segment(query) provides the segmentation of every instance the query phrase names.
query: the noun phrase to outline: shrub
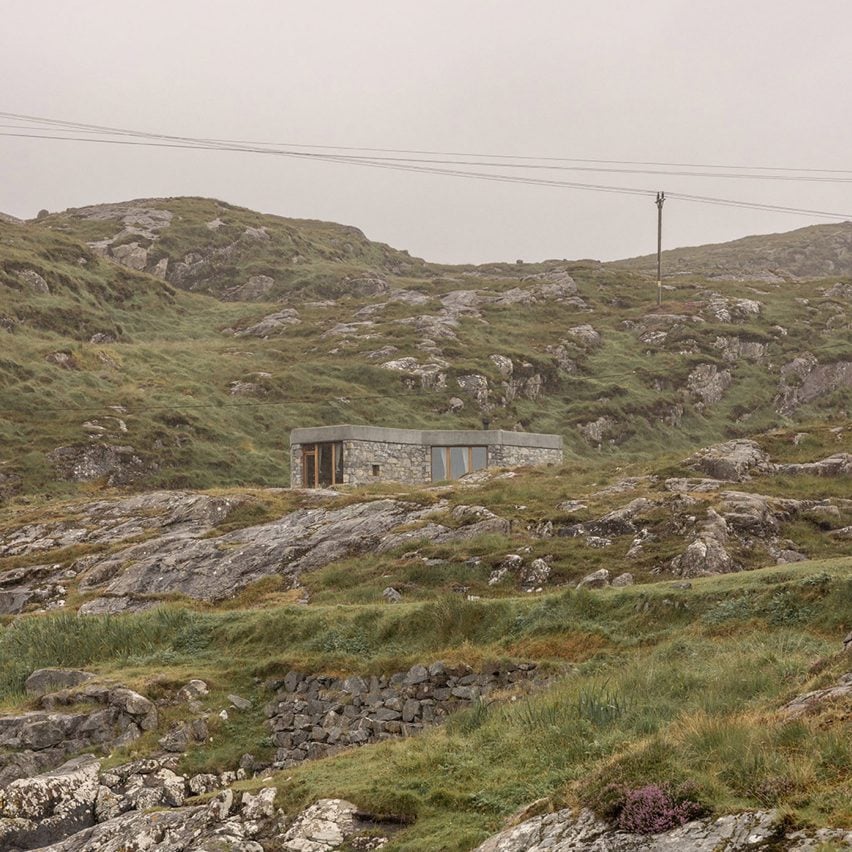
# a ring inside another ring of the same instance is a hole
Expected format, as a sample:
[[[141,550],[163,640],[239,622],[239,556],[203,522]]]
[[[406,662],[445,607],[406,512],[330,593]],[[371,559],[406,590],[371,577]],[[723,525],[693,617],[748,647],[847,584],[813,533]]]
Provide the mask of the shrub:
[[[655,784],[651,784],[632,790],[626,791],[617,819],[617,826],[624,831],[640,834],[655,834],[675,828],[701,815],[704,809],[699,803],[687,798],[676,797],[663,788]]]

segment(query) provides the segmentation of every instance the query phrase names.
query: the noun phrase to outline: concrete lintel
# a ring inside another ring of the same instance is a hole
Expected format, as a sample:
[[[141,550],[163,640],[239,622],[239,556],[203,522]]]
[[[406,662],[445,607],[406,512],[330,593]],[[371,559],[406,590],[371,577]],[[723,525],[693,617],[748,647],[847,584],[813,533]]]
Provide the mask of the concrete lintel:
[[[291,431],[290,445],[320,442],[349,440],[432,446],[468,446],[501,445],[561,450],[563,446],[562,436],[558,435],[497,430],[421,430],[343,424],[328,426],[298,428]]]

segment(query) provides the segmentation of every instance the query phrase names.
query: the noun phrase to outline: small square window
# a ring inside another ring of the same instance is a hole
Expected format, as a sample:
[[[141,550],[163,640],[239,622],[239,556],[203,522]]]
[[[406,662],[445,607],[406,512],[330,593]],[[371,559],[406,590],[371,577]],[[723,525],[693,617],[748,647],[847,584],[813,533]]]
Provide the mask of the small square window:
[[[378,464],[372,464],[372,476],[375,477],[379,477],[380,475],[380,465]]]

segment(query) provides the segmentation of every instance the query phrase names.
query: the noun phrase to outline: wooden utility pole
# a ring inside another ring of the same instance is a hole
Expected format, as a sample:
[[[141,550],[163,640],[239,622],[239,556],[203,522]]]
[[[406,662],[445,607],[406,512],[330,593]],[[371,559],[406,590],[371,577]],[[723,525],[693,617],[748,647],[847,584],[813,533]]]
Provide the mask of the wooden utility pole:
[[[662,299],[661,259],[662,214],[665,197],[664,192],[657,192],[656,199],[656,203],[658,210],[658,228],[657,251],[657,293],[658,297],[657,302],[660,306]]]

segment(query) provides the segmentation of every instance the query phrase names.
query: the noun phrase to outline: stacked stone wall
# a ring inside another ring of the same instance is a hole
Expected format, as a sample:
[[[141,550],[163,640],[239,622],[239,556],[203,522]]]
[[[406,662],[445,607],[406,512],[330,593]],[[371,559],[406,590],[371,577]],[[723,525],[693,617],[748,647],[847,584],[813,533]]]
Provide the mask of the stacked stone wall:
[[[344,477],[347,484],[362,485],[377,481],[394,481],[409,484],[420,484],[431,480],[431,452],[429,447],[417,444],[359,441],[344,441]],[[378,465],[378,475],[373,476],[373,465]]]
[[[488,446],[488,467],[508,467],[528,465],[561,464],[565,458],[561,449],[534,447],[526,447],[502,444]]]
[[[363,485],[378,481],[393,481],[408,484],[423,484],[431,481],[431,449],[429,445],[358,440],[344,440],[343,444],[343,464],[344,484]],[[489,444],[487,448],[487,467],[506,467],[527,465],[560,464],[563,460],[563,453],[561,449],[516,446],[503,444]],[[291,448],[291,487],[302,487],[302,445],[294,444]]]
[[[281,768],[291,766],[304,760],[324,757],[342,749],[396,737],[413,735],[425,728],[443,722],[448,715],[471,706],[474,702],[495,692],[529,680],[535,673],[535,663],[498,664],[477,673],[465,666],[451,666],[438,662],[428,667],[416,665],[408,671],[389,676],[351,677],[345,679],[291,672],[280,682],[272,685],[277,694],[266,710],[277,751],[274,767]]]

